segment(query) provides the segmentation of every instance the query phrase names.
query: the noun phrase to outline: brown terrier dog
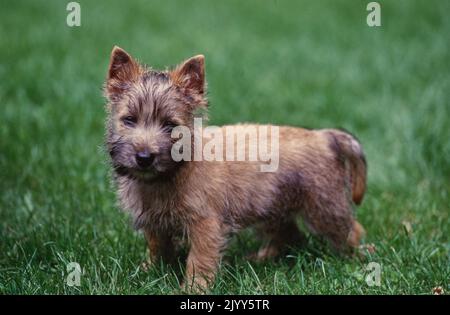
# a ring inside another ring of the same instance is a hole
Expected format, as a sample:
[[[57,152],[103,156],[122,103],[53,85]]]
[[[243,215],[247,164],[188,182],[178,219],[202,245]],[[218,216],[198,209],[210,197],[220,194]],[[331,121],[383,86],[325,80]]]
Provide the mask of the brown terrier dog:
[[[267,238],[267,242],[255,256],[259,260],[279,255],[286,247],[304,239],[296,223],[296,215],[300,215],[311,232],[324,236],[340,251],[357,247],[364,231],[353,215],[354,204],[361,204],[366,184],[366,165],[362,148],[356,139],[348,133],[334,129],[312,130],[290,127],[279,127],[279,166],[275,172],[261,172],[258,168],[259,163],[248,161],[174,161],[171,151],[177,138],[171,137],[175,126],[185,126],[194,131],[194,118],[199,109],[206,109],[204,56],[194,56],[171,71],[157,71],[141,65],[122,49],[113,47],[105,89],[105,94],[108,100],[107,145],[112,160],[119,199],[122,207],[130,211],[136,228],[144,231],[150,251],[150,261],[161,258],[167,262],[176,258],[176,239],[186,240],[190,244],[186,270],[186,286],[205,288],[214,279],[223,251],[231,234],[250,225],[256,225]]]

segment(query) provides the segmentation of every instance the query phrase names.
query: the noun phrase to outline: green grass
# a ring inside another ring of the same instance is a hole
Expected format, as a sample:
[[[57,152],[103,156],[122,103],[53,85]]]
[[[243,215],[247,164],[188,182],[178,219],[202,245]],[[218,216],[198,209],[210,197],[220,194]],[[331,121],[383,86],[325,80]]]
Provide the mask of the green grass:
[[[344,127],[357,135],[365,148],[369,166],[368,192],[364,203],[358,210],[358,218],[368,231],[367,242],[376,245],[376,251],[365,261],[346,259],[335,255],[317,239],[311,237],[307,247],[277,262],[250,264],[243,256],[259,246],[250,232],[241,233],[232,243],[212,293],[325,294],[430,294],[435,285],[450,291],[449,237],[450,233],[450,38],[450,1],[382,1],[382,28],[369,28],[366,24],[366,1],[113,1],[81,1],[82,27],[66,27],[66,1],[9,1],[1,6],[0,16],[0,294],[169,294],[179,292],[177,277],[163,265],[145,273],[137,268],[146,256],[143,236],[132,230],[129,217],[117,208],[103,145],[104,125],[104,101],[101,90],[112,45],[118,44],[143,61],[156,67],[171,65],[199,52],[206,55],[211,125],[247,121],[313,127]],[[382,267],[381,287],[369,287],[364,280],[366,262],[379,262]],[[84,270],[80,287],[67,287],[66,282],[66,263],[77,261]],[[412,224],[412,233],[406,233],[404,222]]]

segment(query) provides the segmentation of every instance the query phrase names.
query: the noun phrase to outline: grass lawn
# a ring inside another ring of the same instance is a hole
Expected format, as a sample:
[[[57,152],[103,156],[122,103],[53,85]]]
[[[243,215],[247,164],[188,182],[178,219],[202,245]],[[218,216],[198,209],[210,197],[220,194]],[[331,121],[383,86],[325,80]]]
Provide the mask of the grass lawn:
[[[146,257],[146,246],[142,235],[131,228],[130,218],[117,207],[104,147],[104,101],[101,91],[111,49],[115,43],[153,67],[166,67],[198,53],[205,53],[209,91],[211,125],[247,121],[313,127],[343,127],[357,135],[365,149],[369,165],[368,190],[364,203],[358,210],[358,218],[368,232],[366,242],[375,245],[375,251],[364,261],[338,257],[318,239],[310,237],[306,248],[280,260],[262,264],[251,264],[244,257],[259,246],[250,230],[235,237],[227,253],[212,294],[430,294],[437,285],[450,292],[450,36],[450,1],[382,1],[382,26],[371,28],[366,25],[366,1],[151,1],[81,1],[81,27],[66,26],[66,1],[9,1],[3,4],[0,15],[0,294],[171,294],[180,292],[174,272],[163,265],[144,272],[138,267]],[[66,286],[67,262],[77,262],[82,266],[81,287]],[[369,261],[381,264],[381,286],[367,286],[365,266]]]

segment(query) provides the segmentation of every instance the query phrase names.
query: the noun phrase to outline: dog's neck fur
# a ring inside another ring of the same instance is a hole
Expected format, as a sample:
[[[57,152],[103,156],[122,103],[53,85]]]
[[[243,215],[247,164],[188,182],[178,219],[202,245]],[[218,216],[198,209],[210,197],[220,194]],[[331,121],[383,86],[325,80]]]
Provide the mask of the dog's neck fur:
[[[156,227],[163,230],[175,228],[183,224],[180,219],[188,221],[189,212],[179,210],[183,204],[182,200],[183,196],[179,193],[184,191],[182,187],[189,184],[190,177],[189,174],[194,166],[192,162],[180,162],[178,167],[169,174],[160,174],[155,179],[145,180],[131,177],[127,175],[120,175],[116,173],[116,182],[118,190],[118,195],[121,206],[132,214],[133,224],[136,229]]]

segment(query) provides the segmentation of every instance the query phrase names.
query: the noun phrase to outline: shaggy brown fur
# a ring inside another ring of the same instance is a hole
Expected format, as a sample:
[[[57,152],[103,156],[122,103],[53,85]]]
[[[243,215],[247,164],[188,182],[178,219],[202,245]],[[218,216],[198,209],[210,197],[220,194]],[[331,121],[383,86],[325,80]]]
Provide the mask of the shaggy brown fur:
[[[199,109],[206,109],[204,59],[201,55],[191,58],[171,71],[156,71],[138,64],[132,57],[117,46],[112,52],[105,92],[108,101],[107,144],[115,173],[118,195],[122,207],[132,213],[135,227],[144,231],[150,249],[151,261],[161,258],[169,262],[177,257],[176,244],[177,239],[186,240],[189,245],[186,272],[186,285],[204,288],[213,280],[224,249],[231,234],[243,228],[254,225],[266,236],[267,242],[256,255],[256,259],[266,259],[280,254],[286,247],[304,239],[295,222],[297,214],[301,217],[310,231],[326,237],[337,249],[342,250],[358,246],[364,231],[353,215],[353,203],[359,204],[362,200],[366,184],[366,165],[364,155],[359,142],[348,133],[337,130],[309,130],[291,127],[280,127],[279,166],[277,172],[260,172],[257,162],[217,162],[197,161],[173,162],[170,151],[175,139],[171,139],[171,130],[178,125],[188,126],[192,130],[194,117]],[[144,155],[152,167],[143,169],[138,163],[138,154]]]

